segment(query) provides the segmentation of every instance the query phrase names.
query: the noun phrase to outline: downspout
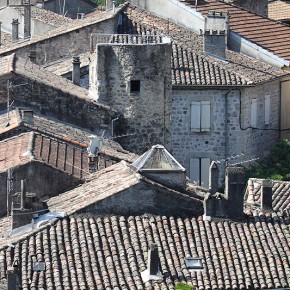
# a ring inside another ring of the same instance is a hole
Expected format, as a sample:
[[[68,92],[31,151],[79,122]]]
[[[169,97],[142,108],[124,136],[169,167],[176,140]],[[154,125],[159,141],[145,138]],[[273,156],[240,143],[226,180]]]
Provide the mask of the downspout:
[[[164,77],[164,103],[163,114],[164,112],[163,117],[163,144],[165,147],[165,136],[166,120],[166,116],[165,118],[166,110],[166,77]]]
[[[114,118],[111,122],[111,136],[114,137],[114,122],[118,120],[120,118],[118,117]]]

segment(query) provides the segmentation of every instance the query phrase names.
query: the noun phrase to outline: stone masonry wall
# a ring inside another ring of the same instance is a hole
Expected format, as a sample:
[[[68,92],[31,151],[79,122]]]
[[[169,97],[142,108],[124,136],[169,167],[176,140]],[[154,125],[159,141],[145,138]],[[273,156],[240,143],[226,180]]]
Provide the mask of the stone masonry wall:
[[[242,130],[240,126],[240,91],[235,89],[231,90],[216,90],[212,89],[204,90],[174,90],[173,91],[172,116],[172,149],[173,155],[187,170],[187,175],[190,176],[190,158],[209,158],[212,160],[219,160],[227,157],[243,153],[245,155],[229,162],[234,163],[259,157],[265,156],[271,146],[279,139],[279,131],[251,129]],[[242,113],[241,118],[242,129],[250,126],[251,106],[251,98],[257,98],[258,102],[258,128],[263,129],[273,128],[278,129],[279,119],[279,82],[273,82],[250,88],[244,88],[241,92]],[[211,101],[211,128],[210,132],[202,133],[190,132],[190,105],[192,101]],[[270,125],[264,125],[264,98],[265,94],[271,94],[271,110]],[[219,177],[219,186],[223,185],[225,162],[219,164],[220,179]],[[225,97],[227,93],[228,101],[228,116],[225,121]]]
[[[171,145],[171,123],[170,119],[171,101],[171,76],[170,72],[171,44],[127,45],[98,45],[96,56],[91,58],[90,79],[90,96],[95,98],[111,106],[119,112],[119,118],[114,124],[114,136],[131,133],[135,135],[117,139],[125,148],[138,153],[143,153],[148,147],[160,143],[170,149]],[[131,92],[131,81],[140,81],[140,91]]]
[[[116,19],[112,18],[95,24],[88,25],[85,27],[64,33],[60,33],[57,35],[53,35],[49,38],[47,38],[41,41],[33,41],[26,44],[28,45],[19,45],[19,47],[10,50],[6,52],[5,51],[1,53],[1,56],[10,54],[14,52],[19,56],[27,59],[31,50],[36,50],[36,63],[41,65],[45,64],[65,58],[69,58],[82,53],[90,51],[90,37],[91,33],[111,33],[115,31]]]
[[[14,101],[14,105],[30,107],[39,112],[45,114],[52,116],[61,120],[67,121],[79,126],[86,128],[94,132],[105,129],[110,129],[111,119],[114,117],[115,113],[105,106],[101,106],[88,99],[78,97],[62,91],[48,85],[30,80],[20,76],[15,75],[12,82],[16,84],[23,84],[27,83],[27,85],[14,88],[11,97]],[[0,102],[6,102],[7,97],[5,91],[4,94],[0,94]]]

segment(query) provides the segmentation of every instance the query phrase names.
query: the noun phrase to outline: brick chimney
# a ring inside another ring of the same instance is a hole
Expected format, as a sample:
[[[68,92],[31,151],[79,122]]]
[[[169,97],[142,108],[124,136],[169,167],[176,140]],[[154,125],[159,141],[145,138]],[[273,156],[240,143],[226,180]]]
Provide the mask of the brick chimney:
[[[72,82],[77,85],[79,86],[80,84],[80,57],[78,56],[74,56],[73,59],[73,63],[72,78]]]
[[[210,10],[206,19],[205,29],[204,36],[204,52],[211,55],[216,56],[220,58],[225,58],[225,52],[227,44],[228,17],[227,13],[211,11]]]
[[[12,42],[17,42],[19,39],[19,24],[18,19],[13,19],[12,24]]]
[[[31,36],[31,7],[30,0],[22,0],[22,5],[24,9],[24,39],[30,38]]]
[[[262,180],[261,189],[261,209],[272,210],[272,194],[273,196],[272,187],[273,185],[271,180]]]

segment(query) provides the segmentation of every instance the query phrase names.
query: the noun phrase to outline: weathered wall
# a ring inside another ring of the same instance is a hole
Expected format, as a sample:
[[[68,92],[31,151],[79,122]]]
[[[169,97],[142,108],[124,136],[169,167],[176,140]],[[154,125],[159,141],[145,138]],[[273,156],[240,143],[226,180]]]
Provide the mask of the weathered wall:
[[[93,3],[88,2],[90,1],[76,0],[68,0],[70,1],[64,0],[53,0],[55,1],[50,1],[44,2],[43,7],[43,8],[59,14],[63,15],[63,11],[67,17],[76,18],[77,18],[77,13],[82,13],[87,14],[95,11],[96,7],[97,6]]]
[[[11,97],[14,101],[14,105],[16,106],[20,105],[30,107],[43,114],[53,116],[60,120],[68,121],[79,126],[90,129],[91,131],[95,132],[101,129],[110,129],[111,120],[115,114],[109,109],[103,106],[100,106],[88,99],[83,98],[79,98],[57,89],[52,86],[37,82],[34,82],[29,79],[15,75],[11,82],[18,84],[28,83],[28,85],[14,88]],[[0,102],[6,102],[6,93],[0,95]]]
[[[173,90],[172,117],[172,152],[175,157],[187,170],[188,177],[190,173],[190,158],[209,158],[212,160],[219,160],[231,156],[244,153],[243,157],[233,160],[232,163],[238,162],[264,156],[272,145],[278,140],[279,136],[278,130],[267,130],[270,129],[279,129],[279,81],[273,82],[250,88],[244,88],[241,92],[241,100],[242,112],[240,125],[240,90],[227,90],[202,89],[190,90]],[[190,105],[192,101],[211,101],[211,128],[210,132],[198,133],[190,131],[190,117],[191,119]],[[258,104],[258,118],[257,127],[261,130],[249,128],[250,124],[251,110],[251,98],[257,98]],[[264,96],[269,93],[271,97],[271,108],[270,125],[264,125]],[[219,165],[220,178],[219,181],[220,187],[223,183],[224,173],[224,162]],[[225,107],[227,94],[227,118]]]
[[[181,216],[192,215],[201,215],[203,212],[203,206],[202,202],[181,194],[179,196],[174,192],[169,191],[165,189],[158,188],[145,182],[141,182],[141,183],[126,190],[105,199],[83,210],[83,212],[95,212],[99,214],[111,214],[130,215],[132,214],[141,215],[145,213],[164,215],[168,214]]]
[[[142,152],[152,145],[160,143],[164,145],[169,150],[171,146],[171,121],[170,121],[171,97],[171,43],[166,44],[132,45],[97,45],[97,49],[96,56],[91,58],[90,75],[90,96],[95,98],[111,106],[119,112],[120,118],[114,123],[115,135],[132,133],[135,135],[126,137],[118,140],[125,148],[137,152]],[[140,80],[140,92],[131,92],[130,88],[132,80]]]
[[[263,16],[267,17],[268,15],[268,0],[254,0],[256,1],[250,0],[224,0],[224,2],[230,3],[248,10]]]
[[[56,35],[41,41],[33,42],[26,44],[21,45],[13,50],[1,53],[1,55],[8,55],[14,52],[20,57],[27,58],[31,50],[36,50],[36,62],[39,64],[43,64],[55,61],[64,58],[68,58],[90,50],[90,37],[91,33],[111,33],[115,31],[116,19],[112,18],[104,21],[74,30],[69,32]]]
[[[27,179],[26,186],[27,192],[36,193],[39,198],[46,196],[55,196],[65,191],[72,189],[78,185],[80,181],[73,178],[72,176],[57,169],[55,169],[43,163],[37,161],[33,161],[29,163],[18,167],[13,168],[13,189],[12,194],[21,191],[21,179]],[[2,172],[0,175],[0,216],[6,213],[7,205],[6,207],[7,201],[7,172]],[[9,201],[9,203],[9,209],[11,206]]]

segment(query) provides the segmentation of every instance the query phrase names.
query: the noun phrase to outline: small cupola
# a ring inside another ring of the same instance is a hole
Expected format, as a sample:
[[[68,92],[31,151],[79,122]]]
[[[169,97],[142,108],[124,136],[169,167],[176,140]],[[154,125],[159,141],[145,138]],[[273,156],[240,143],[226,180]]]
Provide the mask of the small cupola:
[[[132,164],[132,166],[136,171],[145,176],[159,183],[172,188],[185,189],[186,185],[186,169],[182,166],[179,163],[162,145],[154,145]]]

